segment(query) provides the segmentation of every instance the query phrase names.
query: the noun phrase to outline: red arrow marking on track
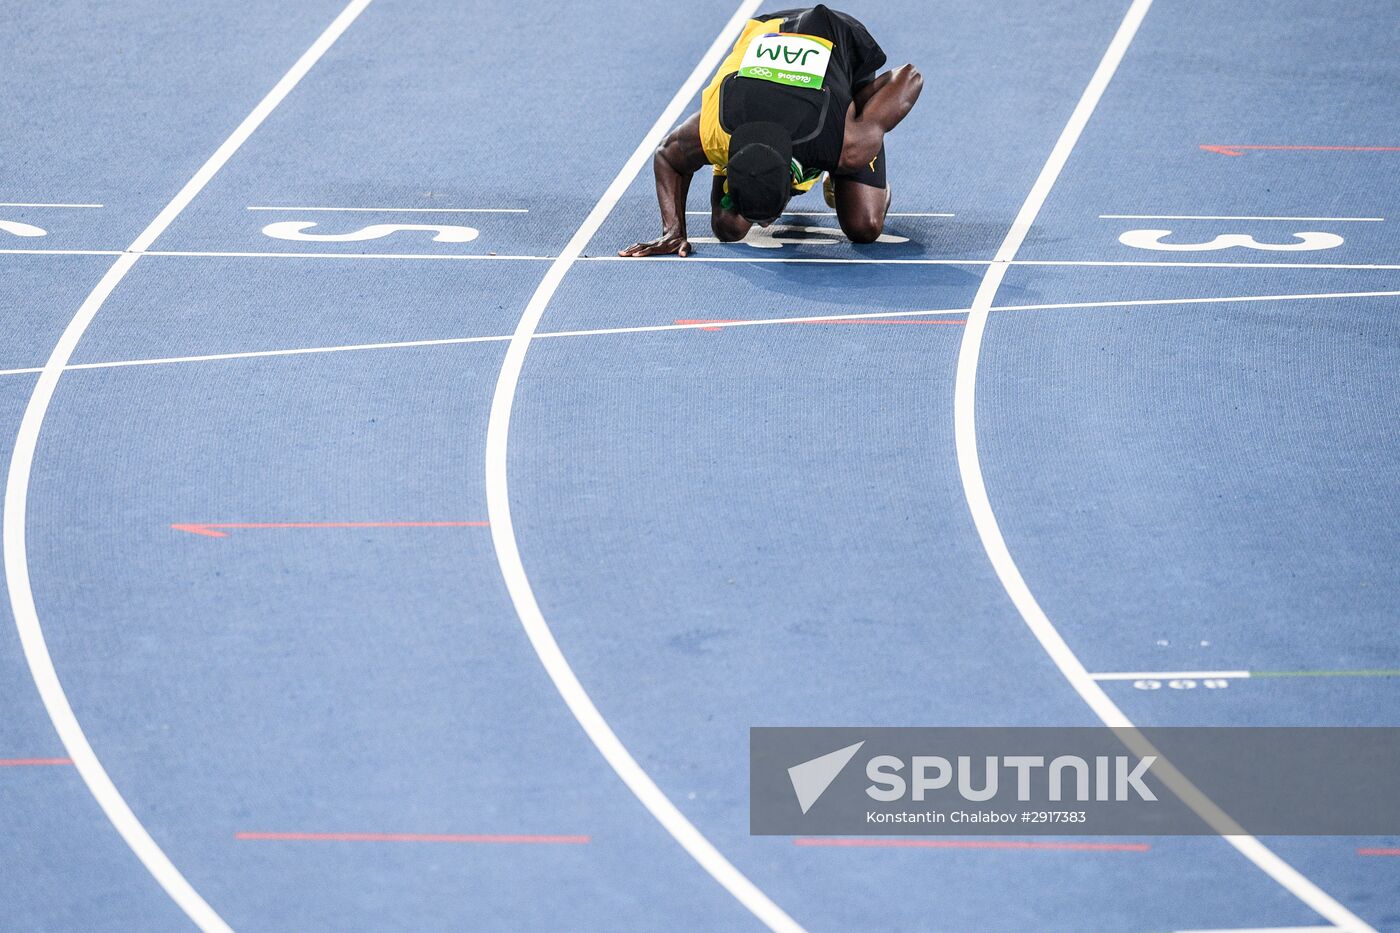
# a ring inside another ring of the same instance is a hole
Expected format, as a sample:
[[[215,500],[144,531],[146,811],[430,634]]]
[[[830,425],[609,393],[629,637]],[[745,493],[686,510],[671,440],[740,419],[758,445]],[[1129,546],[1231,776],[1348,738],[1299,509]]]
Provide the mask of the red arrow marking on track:
[[[22,759],[0,759],[0,767],[56,766],[68,766],[74,764],[69,758],[24,758]]]
[[[517,844],[588,844],[592,838],[585,835],[510,835],[474,834],[365,833],[239,832],[235,834],[235,840],[252,841],[321,841],[344,842],[419,842]]]
[[[1400,848],[1358,848],[1357,854],[1363,856],[1400,856]]]
[[[907,319],[878,320],[874,319],[834,319],[832,320],[798,321],[792,323],[811,325],[855,325],[870,324],[893,325],[948,325],[963,326],[965,321],[958,319],[941,320]],[[750,323],[746,321],[733,319],[678,319],[673,322],[679,325],[714,324],[721,325]],[[696,328],[703,331],[714,332],[725,330],[722,326]]]
[[[1089,843],[1034,841],[921,839],[896,838],[807,837],[794,839],[794,843],[799,846],[830,847],[867,847],[985,849],[1042,850],[1140,852],[1150,851],[1150,845],[1139,843]]]
[[[1304,151],[1342,151],[1365,152],[1400,152],[1400,147],[1320,146],[1268,145],[1210,145],[1202,144],[1199,148],[1203,150],[1229,156],[1241,156],[1243,150]]]
[[[440,521],[436,522],[294,522],[272,523],[179,523],[169,526],[174,530],[205,536],[219,538],[227,537],[228,533],[217,529],[266,529],[391,528],[466,527],[487,527],[489,523],[484,521]]]

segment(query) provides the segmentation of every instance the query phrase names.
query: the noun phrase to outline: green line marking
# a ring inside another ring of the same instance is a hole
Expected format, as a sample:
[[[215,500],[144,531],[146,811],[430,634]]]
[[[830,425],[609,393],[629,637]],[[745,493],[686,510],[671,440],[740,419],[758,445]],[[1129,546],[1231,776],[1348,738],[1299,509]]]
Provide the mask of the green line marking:
[[[1369,669],[1367,670],[1316,670],[1286,671],[1250,671],[1251,678],[1314,677],[1400,677],[1400,670],[1380,669]]]

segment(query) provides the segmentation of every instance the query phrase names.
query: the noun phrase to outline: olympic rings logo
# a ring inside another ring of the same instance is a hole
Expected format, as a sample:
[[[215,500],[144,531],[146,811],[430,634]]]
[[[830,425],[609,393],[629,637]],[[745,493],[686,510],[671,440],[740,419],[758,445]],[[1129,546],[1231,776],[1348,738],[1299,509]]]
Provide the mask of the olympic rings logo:
[[[755,77],[772,77],[774,74],[772,70],[767,68],[754,67],[749,69],[750,74]]]

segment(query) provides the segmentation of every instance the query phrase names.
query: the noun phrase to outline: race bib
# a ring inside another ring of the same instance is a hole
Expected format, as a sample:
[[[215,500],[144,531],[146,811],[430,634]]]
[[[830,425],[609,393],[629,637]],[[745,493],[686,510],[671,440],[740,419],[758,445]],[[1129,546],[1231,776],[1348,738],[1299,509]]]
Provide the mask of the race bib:
[[[755,38],[749,43],[737,74],[743,77],[765,80],[790,86],[818,89],[822,87],[831,56],[832,44],[829,40],[814,36],[784,33],[769,33]]]

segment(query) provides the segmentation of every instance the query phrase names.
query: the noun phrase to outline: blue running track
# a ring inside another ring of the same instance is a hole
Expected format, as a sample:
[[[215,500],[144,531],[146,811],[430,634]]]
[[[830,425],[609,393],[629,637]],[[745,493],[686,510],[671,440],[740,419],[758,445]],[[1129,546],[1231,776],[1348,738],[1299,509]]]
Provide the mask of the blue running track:
[[[894,203],[885,243],[851,246],[815,194],[772,230],[739,244],[698,243],[693,259],[617,260],[617,248],[656,233],[651,172],[624,169],[735,14],[737,0],[634,4],[326,0],[99,4],[59,0],[0,9],[0,465],[8,465],[0,666],[0,928],[19,931],[754,930],[1094,933],[1303,929],[1400,931],[1400,839],[1262,839],[1301,884],[1214,837],[1130,839],[1106,848],[909,848],[806,845],[747,833],[750,725],[1095,725],[1094,691],[1138,725],[1400,725],[1400,323],[1400,63],[1395,3],[1235,0],[847,1],[891,55],[925,73],[924,98],[889,142]],[[1072,655],[1096,680],[1070,681],[1013,603],[1005,556]],[[315,60],[189,198],[180,192],[310,49]],[[1013,256],[1005,252],[1014,219],[1038,193],[1044,201]],[[146,833],[164,868],[132,851],[132,825]],[[93,769],[103,770],[133,819],[118,818]],[[716,857],[672,837],[679,816]],[[1061,171],[1041,173],[1076,120]]]

